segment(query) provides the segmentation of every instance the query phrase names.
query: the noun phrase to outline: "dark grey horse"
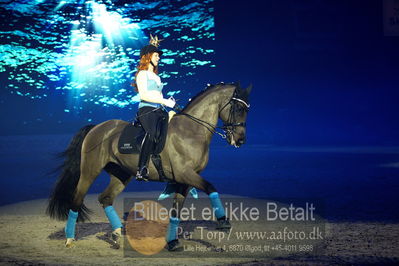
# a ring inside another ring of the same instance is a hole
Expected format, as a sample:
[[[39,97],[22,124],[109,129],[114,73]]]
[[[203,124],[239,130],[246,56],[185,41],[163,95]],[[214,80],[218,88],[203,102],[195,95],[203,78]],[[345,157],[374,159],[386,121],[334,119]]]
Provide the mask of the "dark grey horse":
[[[214,208],[221,228],[229,228],[230,224],[226,218],[218,195],[214,186],[200,176],[201,171],[207,166],[209,155],[209,146],[214,133],[222,134],[218,131],[217,124],[220,118],[223,122],[221,129],[225,132],[228,143],[237,147],[245,143],[245,125],[249,104],[249,96],[251,88],[243,89],[237,84],[218,84],[207,88],[191,100],[187,106],[172,118],[169,124],[166,144],[161,154],[163,169],[167,178],[177,183],[178,188],[175,194],[174,203],[176,211],[172,212],[172,218],[178,219],[180,210],[191,187],[204,191],[210,197],[211,203]],[[63,154],[66,158],[61,168],[61,173],[50,198],[47,212],[53,219],[68,220],[66,229],[68,247],[74,237],[74,229],[76,220],[83,221],[88,218],[89,211],[82,202],[89,188],[103,169],[109,173],[111,178],[110,183],[105,191],[101,193],[98,199],[104,208],[114,230],[122,227],[118,217],[112,207],[115,197],[122,192],[137,170],[138,154],[121,154],[118,150],[118,140],[122,131],[128,122],[117,120],[110,120],[94,126],[89,125],[82,128],[74,137],[66,150]],[[149,181],[162,181],[151,161],[149,167]],[[178,241],[173,235],[167,238],[170,250],[174,249]]]

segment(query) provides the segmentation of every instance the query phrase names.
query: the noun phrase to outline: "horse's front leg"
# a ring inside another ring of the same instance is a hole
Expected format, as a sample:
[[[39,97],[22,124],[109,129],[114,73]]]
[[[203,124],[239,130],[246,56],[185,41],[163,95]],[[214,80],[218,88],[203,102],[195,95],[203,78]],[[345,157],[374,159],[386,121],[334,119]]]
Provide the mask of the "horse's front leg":
[[[228,230],[232,227],[227,217],[226,219],[225,210],[222,203],[218,193],[213,185],[204,179],[197,173],[193,170],[184,170],[184,175],[176,175],[176,181],[184,184],[188,185],[187,190],[185,195],[187,195],[188,189],[191,186],[203,191],[208,195],[212,207],[214,212],[217,219],[217,229],[222,230]]]

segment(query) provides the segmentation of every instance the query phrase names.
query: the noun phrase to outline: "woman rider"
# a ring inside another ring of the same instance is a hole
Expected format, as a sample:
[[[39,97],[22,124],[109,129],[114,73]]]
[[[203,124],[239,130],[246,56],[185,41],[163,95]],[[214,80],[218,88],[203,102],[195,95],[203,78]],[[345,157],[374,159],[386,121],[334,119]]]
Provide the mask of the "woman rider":
[[[136,176],[136,180],[148,180],[148,163],[150,156],[154,151],[156,138],[160,134],[159,129],[163,127],[165,131],[166,129],[168,121],[168,114],[165,110],[164,105],[172,109],[176,104],[175,100],[171,97],[167,99],[163,97],[162,91],[163,85],[159,76],[158,75],[158,63],[163,52],[157,49],[160,41],[155,35],[155,39],[151,34],[150,44],[143,47],[140,51],[140,61],[137,67],[137,71],[135,79],[136,82],[135,87],[139,94],[140,100],[137,117],[144,129],[146,133],[142,143],[138,166],[138,170]]]

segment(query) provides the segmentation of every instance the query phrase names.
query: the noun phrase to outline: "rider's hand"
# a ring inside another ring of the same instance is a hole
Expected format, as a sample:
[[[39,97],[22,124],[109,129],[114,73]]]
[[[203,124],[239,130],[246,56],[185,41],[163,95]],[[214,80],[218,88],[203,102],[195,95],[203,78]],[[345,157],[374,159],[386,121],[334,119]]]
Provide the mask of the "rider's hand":
[[[176,102],[172,97],[168,99],[164,99],[163,104],[168,107],[171,108],[173,108],[176,104]]]

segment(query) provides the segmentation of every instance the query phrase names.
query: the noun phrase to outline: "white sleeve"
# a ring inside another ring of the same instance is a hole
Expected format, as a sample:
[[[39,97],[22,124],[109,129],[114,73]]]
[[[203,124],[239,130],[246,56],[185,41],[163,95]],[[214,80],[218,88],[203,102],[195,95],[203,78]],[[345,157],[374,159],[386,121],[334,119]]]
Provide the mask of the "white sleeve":
[[[167,100],[162,97],[162,94],[156,91],[150,91],[148,90],[147,79],[147,75],[146,71],[140,71],[137,76],[136,82],[139,93],[140,99],[148,102],[164,104],[165,100]]]

